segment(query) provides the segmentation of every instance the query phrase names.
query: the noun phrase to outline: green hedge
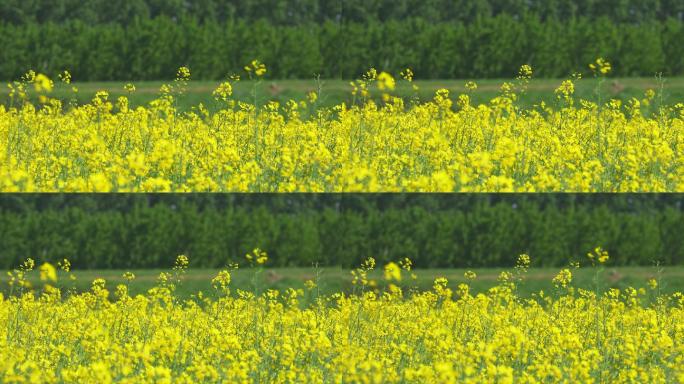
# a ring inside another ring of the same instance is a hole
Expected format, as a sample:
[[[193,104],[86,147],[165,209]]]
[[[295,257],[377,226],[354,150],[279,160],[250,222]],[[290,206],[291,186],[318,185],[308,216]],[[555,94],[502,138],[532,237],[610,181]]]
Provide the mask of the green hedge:
[[[269,251],[272,266],[340,265],[347,268],[357,265],[366,257],[374,255],[381,263],[409,256],[419,267],[491,267],[512,265],[518,254],[528,252],[537,266],[565,266],[572,257],[582,259],[588,250],[599,244],[611,252],[612,265],[651,265],[657,261],[666,265],[684,263],[684,197],[675,195],[235,195],[3,195],[0,200],[0,268],[16,267],[25,257],[54,261],[67,257],[79,268],[148,268],[169,266],[177,254],[186,253],[195,267],[218,267],[239,259],[254,246]]]
[[[679,0],[428,0],[195,0],[191,1],[179,0],[3,0],[0,4],[0,19],[17,24],[36,22],[58,22],[78,20],[91,24],[108,23],[129,24],[134,20],[164,16],[177,19],[189,17],[213,21],[245,20],[249,21],[266,20],[270,23],[282,25],[296,25],[304,23],[333,21],[342,23],[399,20],[418,17],[433,22],[458,21],[462,22],[504,14],[520,18],[527,15],[534,15],[544,20],[549,19],[565,20],[577,17],[598,18],[608,16],[612,21],[638,23],[653,20],[663,20],[670,17],[684,19],[684,4]]]
[[[77,81],[113,80],[157,80],[173,78],[178,66],[189,65],[196,79],[223,79],[233,72],[240,73],[245,64],[257,57],[268,65],[270,78],[296,78],[311,79],[318,73],[324,78],[357,78],[371,66],[394,73],[411,66],[418,79],[439,78],[513,78],[521,64],[531,64],[540,77],[564,77],[578,71],[588,72],[587,65],[600,55],[613,62],[614,76],[653,76],[657,71],[671,77],[684,73],[684,22],[672,18],[662,22],[653,20],[638,24],[613,22],[607,18],[540,21],[537,17],[517,18],[503,14],[495,17],[475,19],[467,23],[455,22],[431,23],[423,19],[396,21],[340,24],[330,21],[289,26],[275,25],[263,20],[251,22],[199,22],[195,19],[174,20],[164,17],[137,20],[127,26],[116,24],[88,24],[80,21],[40,24],[0,24],[0,80],[18,79],[28,68],[54,75],[68,68]]]

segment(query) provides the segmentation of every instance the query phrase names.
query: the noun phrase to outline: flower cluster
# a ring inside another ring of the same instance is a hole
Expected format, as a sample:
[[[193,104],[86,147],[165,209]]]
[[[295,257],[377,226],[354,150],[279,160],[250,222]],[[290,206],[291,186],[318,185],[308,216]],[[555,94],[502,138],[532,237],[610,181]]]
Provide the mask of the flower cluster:
[[[327,107],[319,105],[317,92],[304,101],[258,105],[233,99],[233,85],[240,80],[237,75],[220,84],[212,94],[221,108],[210,112],[202,104],[188,112],[180,112],[174,99],[182,95],[191,75],[187,67],[180,68],[176,83],[162,87],[160,97],[145,106],[131,107],[125,95],[112,102],[105,91],[98,92],[90,104],[62,106],[59,100],[45,99],[43,104],[32,105],[26,95],[35,87],[44,98],[54,85],[44,75],[31,72],[12,85],[13,106],[0,106],[0,191],[178,191],[280,192],[433,191],[488,192],[511,191],[684,191],[684,104],[655,106],[653,90],[647,91],[644,98],[623,103],[618,100],[583,100],[574,93],[579,76],[562,82],[556,91],[556,105],[519,106],[519,97],[533,73],[529,65],[521,67],[517,83],[504,83],[500,95],[478,106],[470,102],[478,84],[467,82],[465,94],[455,96],[445,89],[438,90],[432,100],[407,102],[394,94],[401,84],[411,86],[412,74],[408,69],[397,77],[372,69],[353,84],[353,102]],[[245,68],[252,79],[264,76],[267,67],[256,60]],[[602,59],[592,65],[599,74],[609,73],[610,65]],[[379,101],[369,96],[374,88],[383,95]],[[125,90],[132,93],[136,88],[129,83]]]
[[[220,294],[210,297],[200,293],[187,300],[176,297],[168,273],[162,273],[157,286],[134,298],[127,293],[134,274],[123,274],[129,284],[117,286],[113,299],[104,279],[96,279],[88,291],[62,295],[60,289],[52,286],[58,279],[57,269],[45,263],[37,270],[45,287],[27,288],[0,299],[0,381],[17,383],[90,382],[213,382],[341,383],[505,382],[681,382],[684,378],[684,294],[663,295],[654,291],[659,284],[654,278],[648,281],[649,290],[632,288],[589,291],[572,287],[572,273],[564,268],[553,280],[559,290],[550,296],[540,292],[527,299],[516,295],[511,272],[502,272],[499,285],[477,294],[469,284],[478,277],[471,271],[465,272],[465,280],[453,284],[445,278],[436,278],[431,291],[408,290],[401,285],[401,270],[410,270],[410,259],[384,266],[387,288],[378,287],[355,294],[340,293],[303,300],[318,285],[307,279],[307,293],[300,289],[270,290],[261,293],[230,290],[232,265],[218,273],[210,284]],[[370,257],[354,272],[354,279],[367,279],[376,262]],[[23,279],[34,270],[35,262],[30,259],[17,269]],[[188,257],[177,256],[173,270],[189,265]],[[529,255],[520,255],[517,267],[530,265]],[[266,254],[258,249],[247,255],[257,261]]]

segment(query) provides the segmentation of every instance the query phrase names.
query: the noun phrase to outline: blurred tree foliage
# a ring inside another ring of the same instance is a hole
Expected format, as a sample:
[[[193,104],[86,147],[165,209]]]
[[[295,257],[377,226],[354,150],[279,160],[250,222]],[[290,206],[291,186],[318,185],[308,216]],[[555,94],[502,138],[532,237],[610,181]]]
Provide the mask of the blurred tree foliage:
[[[536,266],[563,266],[572,259],[583,260],[588,251],[599,245],[611,252],[611,265],[652,265],[657,261],[665,265],[684,263],[684,199],[682,195],[614,194],[506,194],[298,194],[294,195],[204,194],[175,195],[1,194],[0,202],[0,269],[16,267],[26,257],[53,261],[68,258],[79,268],[150,268],[170,265],[177,254],[186,253],[195,267],[220,267],[232,260],[241,261],[245,253],[257,246],[269,251],[271,266],[310,266],[314,263],[350,268],[371,255],[382,263],[409,256],[418,267],[485,267],[512,266],[520,253],[529,252]]]
[[[72,72],[76,81],[115,80],[161,80],[173,78],[178,67],[185,64],[192,69],[194,78],[216,80],[240,72],[245,64],[256,58],[269,65],[269,78],[312,78],[318,74],[325,78],[357,78],[370,67],[396,73],[410,66],[418,79],[453,78],[512,78],[523,63],[532,65],[538,77],[565,77],[577,71],[588,71],[587,65],[601,55],[613,64],[613,76],[652,76],[659,71],[668,76],[684,75],[684,22],[672,17],[663,21],[653,18],[636,23],[616,22],[605,16],[597,18],[581,17],[564,20],[500,14],[492,17],[477,17],[466,22],[452,21],[433,22],[422,18],[395,20],[339,23],[330,20],[292,25],[275,24],[267,19],[218,21],[187,18],[176,19],[164,15],[153,18],[136,18],[127,25],[117,23],[95,24],[78,19],[69,21],[25,24],[0,23],[0,79],[8,80],[17,79],[30,68],[53,76],[66,68]]]
[[[61,22],[78,20],[90,25],[115,23],[128,25],[137,19],[146,19],[164,16],[176,20],[189,17],[204,21],[249,21],[264,20],[275,25],[299,25],[305,23],[322,23],[328,21],[344,23],[362,23],[419,18],[431,23],[442,22],[457,22],[468,23],[479,18],[488,18],[503,14],[509,15],[516,19],[531,15],[543,20],[566,20],[583,17],[593,20],[607,16],[613,22],[639,24],[653,20],[663,21],[669,18],[684,19],[684,3],[680,0],[194,0],[190,1],[180,0],[3,0],[0,4],[0,20],[14,24]]]

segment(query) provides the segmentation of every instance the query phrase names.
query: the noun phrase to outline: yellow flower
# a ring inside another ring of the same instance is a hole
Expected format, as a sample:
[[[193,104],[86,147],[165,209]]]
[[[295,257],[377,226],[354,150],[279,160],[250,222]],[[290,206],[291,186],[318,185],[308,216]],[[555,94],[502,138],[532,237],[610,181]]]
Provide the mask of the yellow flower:
[[[259,248],[255,248],[251,253],[246,254],[246,259],[251,262],[255,262],[255,263],[260,265],[265,263],[268,259],[267,253]]]
[[[465,87],[467,90],[472,92],[473,91],[477,90],[478,87],[476,83],[472,81],[469,81],[465,83]]]
[[[601,264],[605,263],[609,260],[609,256],[608,252],[604,250],[599,246],[594,249],[593,253],[591,252],[587,254],[587,256],[592,262],[597,261]]]
[[[27,258],[22,264],[20,268],[21,268],[21,270],[26,272],[31,271],[32,271],[35,266],[35,261],[31,258]]]
[[[39,269],[40,275],[40,280],[44,282],[56,282],[57,280],[57,272],[55,268],[52,264],[46,262],[42,265],[41,265]]]
[[[469,81],[464,92],[453,97],[447,89],[439,89],[432,100],[413,100],[405,105],[403,99],[389,94],[395,80],[389,75],[372,69],[351,83],[353,99],[330,108],[318,106],[318,92],[307,94],[307,101],[289,100],[256,104],[232,99],[236,76],[217,86],[212,95],[222,103],[214,108],[199,105],[186,111],[178,109],[176,99],[191,71],[180,69],[178,83],[161,86],[159,98],[131,109],[129,98],[121,96],[113,104],[107,91],[99,91],[89,104],[64,106],[45,92],[35,95],[42,105],[38,109],[29,101],[27,83],[43,90],[52,86],[45,76],[31,71],[9,86],[10,102],[21,108],[0,110],[0,129],[11,130],[12,135],[0,135],[0,151],[9,155],[0,164],[0,191],[7,192],[389,192],[631,192],[676,192],[684,190],[684,158],[680,152],[684,128],[684,104],[654,106],[642,112],[653,92],[646,92],[645,98],[622,104],[608,99],[602,105],[577,97],[575,78],[563,81],[554,94],[563,102],[526,107],[515,103],[521,81],[503,84],[501,94],[477,105],[471,94],[478,86]],[[251,77],[264,76],[265,66],[257,61],[247,66]],[[371,96],[373,81],[385,89],[380,98]],[[522,67],[519,76],[529,76],[531,68]],[[653,140],[642,140],[646,131]],[[412,78],[407,70],[401,77]],[[609,260],[595,258],[596,264]]]
[[[258,60],[253,60],[250,64],[250,65],[244,67],[245,71],[249,73],[254,73],[257,77],[261,77],[266,74],[267,70],[266,66]]]
[[[384,266],[384,276],[385,280],[390,281],[401,281],[402,278],[401,273],[401,268],[396,263],[392,262],[391,262]]]
[[[136,276],[131,272],[125,272],[124,274],[123,272],[122,278],[128,282],[130,282],[134,280]]]
[[[409,82],[412,82],[414,77],[414,73],[413,72],[410,68],[406,68],[406,69],[400,72],[400,76],[405,80]]]
[[[384,90],[391,91],[395,89],[395,87],[396,83],[394,78],[389,73],[385,72],[381,72],[377,77],[378,85],[378,89],[382,91],[386,91]]]
[[[305,284],[305,287],[309,290],[311,290],[317,287],[316,283],[314,281],[310,280],[306,280],[304,284]]]
[[[72,77],[70,72],[66,70],[63,71],[63,72],[58,75],[58,76],[63,83],[65,84],[69,84],[71,83]]]
[[[408,258],[405,258],[399,261],[399,266],[400,264],[401,268],[407,271],[411,271],[413,265],[412,261]]]
[[[561,84],[555,91],[556,95],[561,96],[566,99],[570,97],[574,94],[575,90],[574,83],[570,80],[564,80]]]
[[[60,269],[65,272],[70,272],[71,268],[71,264],[69,260],[65,258],[58,262],[57,264]]]
[[[529,268],[531,261],[529,255],[525,254],[521,254],[518,258],[515,266],[525,269]]]
[[[611,70],[611,64],[607,61],[604,59],[600,57],[596,59],[594,63],[589,63],[589,67],[595,74],[599,74],[603,75],[608,74]]]
[[[214,98],[218,100],[227,101],[228,99],[232,94],[233,90],[231,83],[227,81],[222,83],[214,90],[213,94]]]
[[[568,269],[563,269],[553,278],[552,282],[558,287],[566,288],[572,281],[573,275],[572,277],[572,272]]]
[[[185,255],[178,255],[175,262],[174,268],[181,269],[186,269],[189,265],[189,260],[187,256]]]
[[[35,91],[41,93],[48,93],[52,92],[54,85],[52,81],[45,74],[39,73],[34,77],[33,82]]]
[[[477,294],[470,285],[461,282],[453,293],[446,278],[436,278],[431,291],[404,290],[390,282],[382,293],[370,279],[365,290],[323,293],[314,300],[302,300],[303,290],[290,287],[253,292],[229,289],[232,273],[222,269],[211,281],[214,294],[197,293],[183,300],[168,282],[170,274],[162,273],[158,285],[134,297],[129,296],[129,284],[118,284],[110,295],[104,279],[94,280],[90,291],[71,291],[63,296],[61,288],[45,283],[40,296],[28,290],[30,284],[14,280],[12,291],[0,293],[0,318],[8,319],[6,326],[0,327],[0,340],[13,348],[0,348],[0,374],[3,382],[153,382],[157,383],[232,382],[321,382],[334,381],[359,383],[552,382],[593,382],[599,373],[620,382],[677,382],[684,377],[684,367],[675,363],[681,356],[679,341],[684,315],[684,293],[666,295],[654,291],[658,306],[645,299],[643,288],[610,289],[602,294],[569,287],[573,275],[567,270],[560,271],[554,283],[570,289],[548,296],[542,291],[528,299],[502,283]],[[29,260],[9,274],[16,279],[32,266]],[[312,290],[316,285],[310,280],[304,284]],[[177,369],[178,360],[183,362],[183,369]],[[607,356],[613,364],[604,364]]]
[[[469,270],[464,273],[464,277],[468,280],[472,280],[476,279],[477,275],[475,272]]]
[[[186,81],[190,79],[191,75],[190,69],[185,66],[181,66],[178,70],[176,78],[179,80]]]
[[[215,289],[219,289],[224,290],[227,288],[231,281],[231,276],[229,271],[227,270],[221,270],[217,275],[217,276],[212,279],[212,285]]]
[[[533,70],[531,66],[527,64],[526,64],[520,67],[518,74],[519,78],[524,79],[529,79],[531,78],[533,74]]]

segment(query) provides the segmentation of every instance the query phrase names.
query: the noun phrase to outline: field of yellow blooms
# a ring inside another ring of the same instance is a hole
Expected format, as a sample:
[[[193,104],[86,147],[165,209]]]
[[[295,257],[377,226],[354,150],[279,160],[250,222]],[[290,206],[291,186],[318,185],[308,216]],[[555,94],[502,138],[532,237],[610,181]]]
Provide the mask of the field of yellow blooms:
[[[104,279],[95,280],[87,293],[55,288],[58,277],[69,276],[69,263],[61,262],[58,268],[46,263],[37,268],[44,286],[29,288],[27,278],[36,264],[30,259],[11,273],[12,293],[0,300],[0,383],[78,382],[167,383],[223,382],[230,383],[428,383],[540,383],[563,382],[600,383],[667,383],[684,381],[684,295],[659,295],[657,279],[649,280],[648,287],[591,291],[573,288],[573,267],[561,270],[553,280],[555,291],[524,298],[516,294],[531,261],[527,255],[521,255],[515,268],[501,274],[498,285],[484,293],[473,293],[468,284],[478,277],[469,270],[458,285],[439,277],[431,290],[419,292],[406,287],[413,273],[410,261],[390,263],[383,268],[384,289],[373,288],[368,274],[376,265],[372,258],[353,271],[354,293],[317,296],[317,281],[307,281],[305,289],[236,291],[231,290],[232,267],[222,271],[211,281],[215,292],[180,301],[174,294],[174,287],[181,281],[189,259],[179,256],[172,272],[160,274],[158,285],[145,294],[132,297],[127,293],[136,276],[126,272],[125,281],[110,292]],[[599,248],[588,255],[598,274],[609,255]],[[248,259],[257,273],[268,256],[257,249]]]
[[[624,102],[608,99],[597,92],[595,100],[583,100],[573,96],[578,76],[561,82],[555,92],[555,106],[543,103],[532,107],[520,107],[518,102],[532,76],[532,68],[524,65],[515,81],[502,84],[499,96],[480,106],[470,103],[478,84],[469,81],[465,94],[452,95],[446,90],[438,90],[431,101],[398,98],[393,94],[399,81],[412,83],[411,70],[403,71],[398,80],[388,73],[371,70],[351,85],[353,101],[328,108],[318,106],[319,92],[309,93],[307,100],[260,104],[233,100],[231,90],[240,77],[234,76],[217,87],[213,94],[220,108],[211,111],[201,104],[189,111],[180,111],[175,104],[188,85],[190,69],[182,67],[175,82],[161,88],[159,98],[145,106],[130,107],[126,96],[111,101],[108,92],[102,90],[85,106],[49,97],[55,83],[46,76],[32,72],[10,85],[11,105],[0,107],[0,191],[325,191],[529,191],[684,191],[684,103],[668,106],[657,103],[657,92],[648,89],[643,98]],[[268,69],[257,60],[245,68],[250,80],[257,84]],[[601,80],[610,70],[610,63],[599,60],[590,67]],[[382,99],[370,98],[370,90],[381,91]],[[69,85],[71,77],[66,71],[59,79]],[[135,93],[135,85],[127,84],[126,92]],[[36,103],[29,103],[30,96],[38,96]]]

